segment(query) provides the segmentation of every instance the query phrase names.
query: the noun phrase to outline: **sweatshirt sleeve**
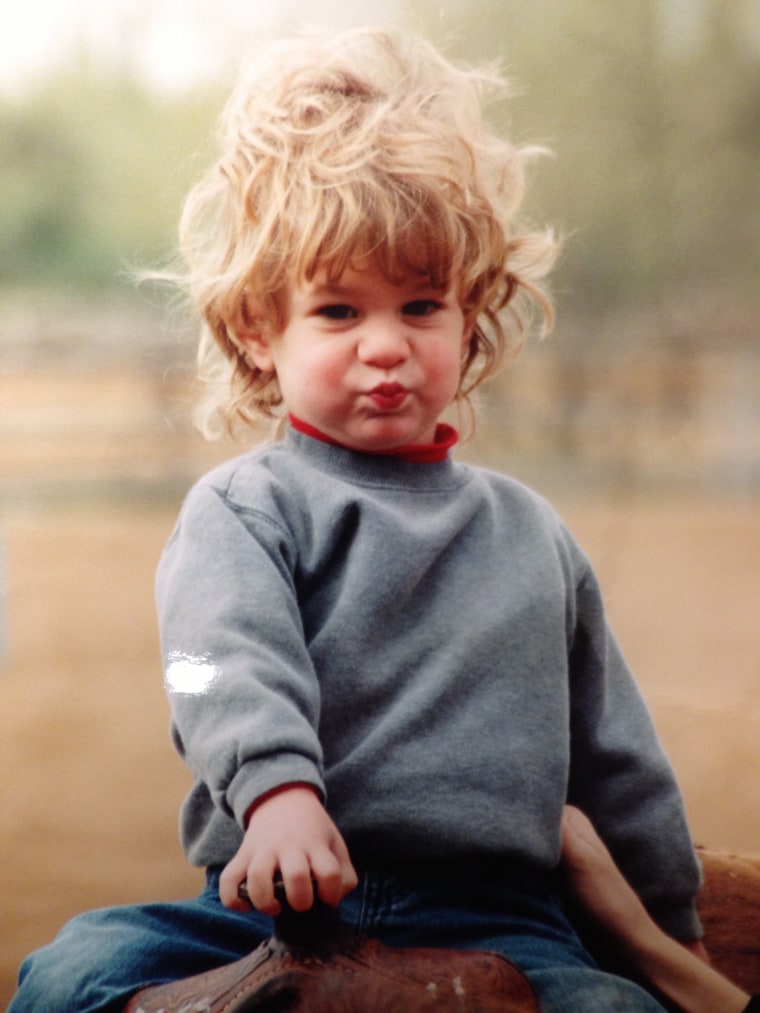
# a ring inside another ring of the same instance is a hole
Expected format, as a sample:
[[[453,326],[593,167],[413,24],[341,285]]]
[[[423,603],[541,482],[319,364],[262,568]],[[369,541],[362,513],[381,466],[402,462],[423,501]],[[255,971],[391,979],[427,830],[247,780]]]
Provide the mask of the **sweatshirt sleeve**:
[[[324,796],[322,755],[317,733],[320,703],[318,685],[305,644],[294,584],[295,550],[285,525],[266,513],[231,505],[223,491],[206,482],[191,491],[159,565],[157,576],[157,602],[166,687],[171,707],[172,736],[179,752],[218,810],[242,826],[246,811],[257,798],[281,784],[296,782],[312,783]]]
[[[575,621],[570,654],[571,730],[571,767],[568,801],[583,810],[593,822],[623,872],[657,922],[671,935],[689,941],[702,935],[694,901],[700,884],[700,869],[687,824],[683,801],[669,762],[660,743],[645,704],[605,620],[599,588],[593,572],[587,567],[577,587]]]

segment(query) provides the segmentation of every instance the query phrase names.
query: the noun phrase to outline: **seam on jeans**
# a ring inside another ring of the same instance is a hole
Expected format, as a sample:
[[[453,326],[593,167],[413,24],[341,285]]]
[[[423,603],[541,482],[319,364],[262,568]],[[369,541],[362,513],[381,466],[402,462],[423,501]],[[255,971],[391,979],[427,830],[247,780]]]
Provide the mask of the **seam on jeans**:
[[[359,930],[361,934],[372,935],[378,926],[382,926],[387,919],[392,910],[393,905],[389,898],[390,885],[387,877],[384,873],[368,871],[364,877],[359,918]]]

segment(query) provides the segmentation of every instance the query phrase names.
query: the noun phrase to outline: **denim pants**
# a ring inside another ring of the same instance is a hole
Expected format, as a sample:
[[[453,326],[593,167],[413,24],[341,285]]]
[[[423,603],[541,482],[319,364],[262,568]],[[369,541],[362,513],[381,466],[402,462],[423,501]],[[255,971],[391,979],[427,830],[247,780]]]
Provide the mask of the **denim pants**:
[[[362,934],[374,936],[388,945],[497,950],[521,968],[534,986],[542,1011],[552,1013],[663,1013],[663,1007],[634,983],[599,970],[570,925],[547,877],[528,871],[478,865],[470,875],[459,866],[369,870],[361,873],[359,886],[341,904],[342,919]],[[258,912],[242,913],[225,910],[218,897],[219,870],[208,870],[206,887],[199,898],[182,902],[115,907],[90,912],[73,919],[50,945],[32,954],[21,967],[19,989],[7,1013],[117,1013],[131,994],[145,986],[185,978],[240,959],[271,935],[272,921]]]

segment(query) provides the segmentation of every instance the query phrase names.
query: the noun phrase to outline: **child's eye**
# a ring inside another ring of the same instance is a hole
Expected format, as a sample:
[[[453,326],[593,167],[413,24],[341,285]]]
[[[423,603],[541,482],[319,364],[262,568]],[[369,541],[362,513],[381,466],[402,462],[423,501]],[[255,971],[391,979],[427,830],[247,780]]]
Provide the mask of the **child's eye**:
[[[403,312],[406,316],[422,317],[430,315],[442,307],[438,301],[429,299],[421,299],[415,300],[404,305]]]
[[[317,315],[336,321],[346,321],[354,319],[358,316],[354,308],[346,304],[329,304],[320,307],[317,311]]]

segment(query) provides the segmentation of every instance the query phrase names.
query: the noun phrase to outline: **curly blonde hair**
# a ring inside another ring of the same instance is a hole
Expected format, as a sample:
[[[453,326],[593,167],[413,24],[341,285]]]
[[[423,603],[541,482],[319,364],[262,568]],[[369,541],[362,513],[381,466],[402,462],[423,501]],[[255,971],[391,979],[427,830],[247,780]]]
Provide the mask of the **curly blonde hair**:
[[[383,31],[357,30],[329,40],[307,36],[271,47],[234,91],[221,119],[222,157],[187,197],[180,228],[180,251],[187,266],[183,281],[204,322],[198,355],[199,374],[206,387],[195,421],[209,438],[283,411],[276,374],[260,372],[247,358],[239,335],[255,326],[280,331],[286,322],[291,285],[311,281],[319,269],[337,279],[346,267],[370,256],[390,281],[420,272],[443,290],[456,283],[465,317],[473,323],[473,337],[463,365],[457,401],[472,410],[469,394],[499,367],[507,352],[517,350],[533,310],[538,307],[546,330],[551,322],[551,303],[542,281],[553,263],[556,245],[551,232],[518,231],[515,224],[524,193],[526,163],[538,149],[514,146],[486,130],[481,109],[486,92],[504,92],[507,85],[495,71],[457,68],[425,41],[401,39]]]

